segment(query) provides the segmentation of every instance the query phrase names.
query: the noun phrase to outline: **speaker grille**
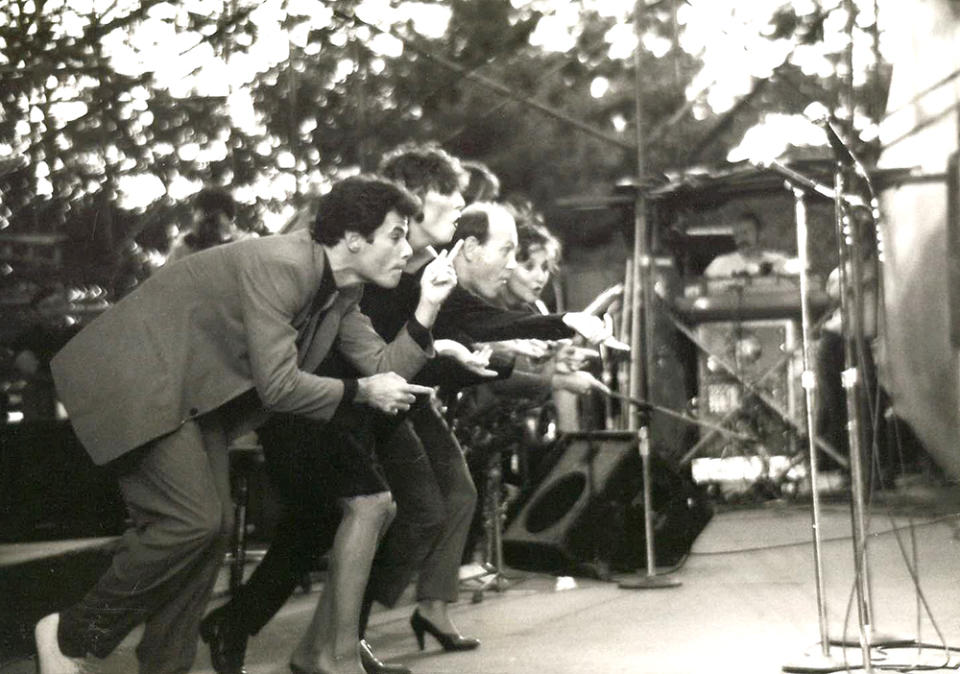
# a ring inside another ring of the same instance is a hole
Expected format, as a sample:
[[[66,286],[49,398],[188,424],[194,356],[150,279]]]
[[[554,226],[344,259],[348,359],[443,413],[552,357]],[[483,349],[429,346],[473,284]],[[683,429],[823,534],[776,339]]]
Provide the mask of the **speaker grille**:
[[[578,471],[562,476],[545,491],[539,493],[530,504],[526,518],[526,528],[531,533],[539,533],[554,525],[566,516],[581,497],[586,486],[586,476]]]

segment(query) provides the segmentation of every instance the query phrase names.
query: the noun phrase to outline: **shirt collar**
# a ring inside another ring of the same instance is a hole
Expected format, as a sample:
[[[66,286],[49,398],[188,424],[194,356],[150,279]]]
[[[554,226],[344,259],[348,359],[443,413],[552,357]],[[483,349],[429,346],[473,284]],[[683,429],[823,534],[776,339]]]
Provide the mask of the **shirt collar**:
[[[316,246],[314,250],[320,249],[321,260],[320,264],[322,267],[321,278],[307,314],[314,314],[328,309],[336,299],[339,294],[330,265],[325,252],[320,246]],[[316,262],[316,252],[314,252],[314,259]]]
[[[338,290],[334,278],[330,263],[325,251],[321,247],[322,263],[323,269],[321,278],[317,293],[319,297],[324,297]]]

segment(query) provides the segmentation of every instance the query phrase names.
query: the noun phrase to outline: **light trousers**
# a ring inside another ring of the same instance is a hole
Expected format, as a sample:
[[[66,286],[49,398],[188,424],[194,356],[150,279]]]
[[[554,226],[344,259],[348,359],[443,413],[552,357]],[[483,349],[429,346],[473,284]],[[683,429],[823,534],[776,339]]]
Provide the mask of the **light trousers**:
[[[233,514],[230,498],[226,435],[215,412],[192,422],[116,460],[120,489],[134,525],[126,532],[108,570],[79,602],[61,612],[58,633],[61,650],[72,658],[92,654],[101,658],[108,656],[136,625],[144,623],[144,633],[136,651],[141,674],[185,673],[191,668],[196,653],[200,619],[208,601],[231,534]]]

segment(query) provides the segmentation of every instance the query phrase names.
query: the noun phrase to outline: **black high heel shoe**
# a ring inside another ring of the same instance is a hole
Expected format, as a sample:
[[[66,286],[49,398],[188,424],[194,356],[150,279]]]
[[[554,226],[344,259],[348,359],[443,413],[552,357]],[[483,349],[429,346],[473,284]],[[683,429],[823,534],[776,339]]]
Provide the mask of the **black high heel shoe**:
[[[218,674],[246,674],[244,663],[248,637],[228,604],[215,609],[205,616],[200,624],[200,637],[210,648],[211,665]]]
[[[418,608],[411,616],[410,623],[416,637],[420,651],[424,650],[425,646],[424,632],[428,632],[439,642],[444,651],[463,651],[476,649],[480,644],[479,639],[464,637],[457,633],[448,633],[440,631],[435,625],[420,615]]]
[[[362,666],[366,674],[412,674],[411,670],[405,666],[388,664],[381,661],[373,652],[367,640],[361,639],[359,643],[359,652]]]

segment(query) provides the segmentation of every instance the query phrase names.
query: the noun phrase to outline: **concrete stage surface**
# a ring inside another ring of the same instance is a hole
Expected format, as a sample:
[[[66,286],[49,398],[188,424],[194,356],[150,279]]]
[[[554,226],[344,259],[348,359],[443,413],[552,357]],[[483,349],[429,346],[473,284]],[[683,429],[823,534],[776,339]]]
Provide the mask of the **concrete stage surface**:
[[[788,665],[808,665],[805,653],[820,654],[810,505],[773,502],[765,505],[719,510],[694,545],[687,561],[672,575],[682,583],[679,587],[651,590],[620,590],[615,580],[559,579],[545,574],[513,572],[517,580],[503,592],[487,592],[480,603],[472,603],[469,590],[451,610],[463,633],[481,638],[482,648],[472,652],[445,655],[428,635],[427,650],[419,653],[408,623],[413,598],[409,591],[397,608],[373,612],[368,638],[383,659],[411,667],[415,673],[517,674],[527,672],[620,674],[773,673]],[[876,632],[915,640],[918,634],[923,642],[960,648],[960,489],[921,487],[906,495],[899,492],[871,505],[869,563]],[[822,505],[822,531],[829,637],[843,638],[846,615],[848,639],[858,641],[857,612],[851,600],[854,579],[849,505],[835,502]],[[288,673],[287,658],[309,619],[319,594],[317,583],[310,593],[297,593],[274,620],[250,642],[247,661],[250,674]],[[929,671],[953,671],[960,660],[935,647],[874,650],[873,669],[921,664]],[[137,629],[109,659],[97,663],[92,671],[116,674],[137,672],[133,651],[140,634]],[[916,558],[923,600],[919,599],[901,550]],[[2,674],[32,671],[32,661],[19,659],[0,667]],[[194,672],[212,672],[205,645],[201,645]],[[857,646],[846,651],[853,672],[861,650]],[[835,647],[831,653],[843,672],[844,651]]]

